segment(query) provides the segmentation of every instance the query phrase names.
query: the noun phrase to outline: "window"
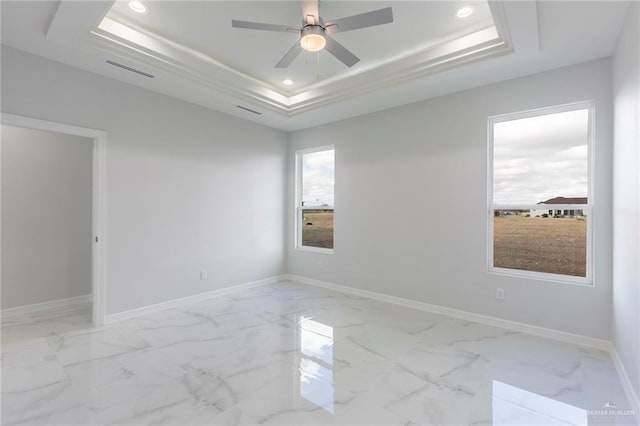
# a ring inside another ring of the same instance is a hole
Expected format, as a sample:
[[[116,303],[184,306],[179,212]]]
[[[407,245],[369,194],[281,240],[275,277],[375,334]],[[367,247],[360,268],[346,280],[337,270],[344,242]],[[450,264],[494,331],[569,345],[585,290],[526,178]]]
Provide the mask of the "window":
[[[489,271],[558,281],[587,284],[592,282],[591,261],[592,200],[590,178],[590,168],[593,106],[588,102],[489,118],[489,168],[488,189]]]
[[[300,151],[296,155],[296,248],[306,250],[331,253],[334,247],[334,189],[335,149],[331,146]]]

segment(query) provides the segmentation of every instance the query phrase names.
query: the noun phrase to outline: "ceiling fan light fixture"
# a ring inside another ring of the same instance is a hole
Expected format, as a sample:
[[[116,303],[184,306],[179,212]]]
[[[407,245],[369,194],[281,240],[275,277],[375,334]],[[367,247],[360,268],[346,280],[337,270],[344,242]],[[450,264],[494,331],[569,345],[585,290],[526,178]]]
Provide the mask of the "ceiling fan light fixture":
[[[326,45],[326,40],[322,33],[323,33],[323,29],[319,26],[309,26],[304,28],[302,32],[302,36],[300,40],[300,45],[305,51],[312,52],[316,52],[322,50]]]
[[[388,7],[342,18],[325,23],[319,14],[319,0],[302,0],[303,22],[302,27],[246,21],[232,20],[231,25],[235,28],[281,32],[296,32],[300,37],[294,44],[274,66],[278,69],[287,68],[292,62],[297,57],[304,51],[315,52],[325,49],[338,60],[348,67],[351,67],[360,61],[358,57],[337,41],[331,37],[334,33],[359,29],[391,23],[394,21],[392,7]]]
[[[456,16],[459,18],[464,18],[468,17],[472,15],[474,11],[473,7],[469,5],[459,7],[456,11]]]

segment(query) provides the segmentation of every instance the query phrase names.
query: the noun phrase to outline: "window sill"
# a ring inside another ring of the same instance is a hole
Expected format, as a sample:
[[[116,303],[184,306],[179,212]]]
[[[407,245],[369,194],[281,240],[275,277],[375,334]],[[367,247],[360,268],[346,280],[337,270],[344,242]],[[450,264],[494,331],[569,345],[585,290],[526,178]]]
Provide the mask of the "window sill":
[[[576,285],[587,287],[594,287],[593,279],[590,277],[576,277],[565,275],[549,273],[529,271],[496,267],[490,266],[488,270],[489,274],[511,277],[528,279],[547,282],[548,283],[554,283]]]
[[[332,254],[334,253],[334,249],[322,248],[306,246],[297,246],[296,245],[295,250],[307,252],[321,253],[324,254]]]

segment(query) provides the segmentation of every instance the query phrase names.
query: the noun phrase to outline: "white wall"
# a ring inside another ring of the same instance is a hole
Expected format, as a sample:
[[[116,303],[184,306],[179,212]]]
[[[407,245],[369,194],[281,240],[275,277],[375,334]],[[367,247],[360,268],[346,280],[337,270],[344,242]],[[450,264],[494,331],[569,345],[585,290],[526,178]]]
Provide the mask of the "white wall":
[[[293,228],[293,153],[298,149],[332,143],[336,145],[336,249],[333,255],[294,251],[292,234],[286,234],[287,269],[290,273],[600,338],[611,337],[611,116],[610,63],[607,59],[526,77],[291,134],[287,158],[286,134],[11,49],[2,47],[2,111],[107,131],[107,314],[275,275],[284,272],[283,235]],[[589,287],[491,275],[486,271],[486,116],[587,99],[596,100],[595,286]],[[494,296],[496,287],[506,288],[506,300],[498,303]],[[208,269],[209,281],[199,281],[199,270]],[[287,227],[283,221],[286,195]]]
[[[2,235],[2,309],[91,294],[92,180],[93,140],[80,137],[3,125],[1,129]]]
[[[612,128],[610,60],[597,61],[504,82],[419,103],[290,134],[289,163],[289,195],[293,194],[294,152],[299,149],[333,143],[336,149],[335,224],[335,253],[331,255],[294,250],[292,232],[287,237],[287,268],[290,273],[358,288],[600,338],[609,338],[611,307],[611,141]],[[596,248],[595,286],[582,286],[492,275],[487,272],[487,223],[486,200],[487,146],[487,116],[589,99],[596,101],[595,208],[594,212]],[[293,230],[294,199],[289,197],[287,230]],[[495,301],[496,286],[506,289],[506,301]]]
[[[632,1],[613,59],[614,133],[613,204],[613,328],[612,337],[614,344],[637,395],[640,395],[640,187],[640,4]]]
[[[107,131],[107,220],[106,313],[109,314],[241,283],[277,275],[283,273],[284,193],[286,182],[286,137],[284,133],[25,53],[2,46],[2,111],[36,118]],[[198,279],[201,268],[209,271],[209,280]]]

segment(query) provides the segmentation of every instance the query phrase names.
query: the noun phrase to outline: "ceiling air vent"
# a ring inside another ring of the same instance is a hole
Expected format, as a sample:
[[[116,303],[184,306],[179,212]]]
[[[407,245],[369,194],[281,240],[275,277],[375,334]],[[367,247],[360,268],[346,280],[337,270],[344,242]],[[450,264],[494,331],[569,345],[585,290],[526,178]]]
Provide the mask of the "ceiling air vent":
[[[128,66],[120,63],[115,62],[111,60],[104,61],[108,64],[124,69],[128,71],[133,72],[146,77],[150,78],[154,78],[154,75],[145,72]]]
[[[236,107],[245,111],[258,115],[262,115],[262,113],[246,107],[240,105],[236,105]]]

